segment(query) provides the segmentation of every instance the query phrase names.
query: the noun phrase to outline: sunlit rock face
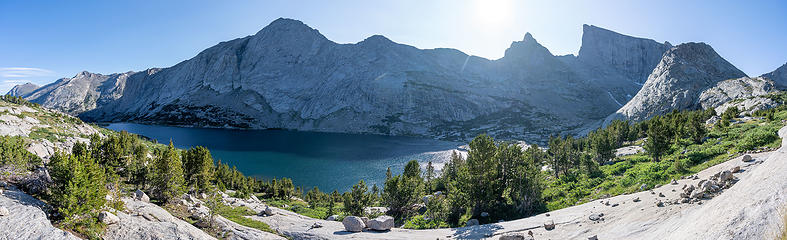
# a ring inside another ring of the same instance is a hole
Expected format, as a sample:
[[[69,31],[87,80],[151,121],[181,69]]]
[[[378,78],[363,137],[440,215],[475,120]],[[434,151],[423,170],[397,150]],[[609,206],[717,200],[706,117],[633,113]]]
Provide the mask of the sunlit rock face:
[[[685,43],[674,47],[666,52],[659,63],[650,75],[642,88],[633,99],[615,113],[608,117],[607,121],[614,119],[644,120],[654,116],[664,114],[673,110],[696,109],[702,108],[703,100],[710,105],[718,104],[724,100],[719,97],[718,92],[739,92],[743,90],[736,90],[740,86],[745,88],[744,84],[759,84],[751,81],[742,81],[722,82],[725,80],[746,77],[744,73],[722,58],[708,45],[702,43]],[[713,89],[704,96],[703,92],[709,89]]]
[[[63,78],[58,80],[53,83],[43,86],[20,96],[22,96],[31,102],[38,103],[45,107],[59,110],[67,113],[76,115],[86,111],[94,109],[98,106],[118,99],[122,94],[126,80],[133,72],[105,75],[84,71],[71,78]]]
[[[340,44],[330,41],[317,31],[297,20],[278,19],[254,35],[220,43],[203,51],[193,58],[168,68],[108,75],[85,73],[40,88],[25,96],[30,100],[79,116],[85,120],[106,122],[131,121],[146,123],[218,127],[275,128],[316,131],[426,136],[447,139],[464,140],[481,133],[488,133],[498,138],[539,140],[550,134],[571,134],[585,124],[603,119],[626,103],[639,90],[647,72],[651,72],[670,45],[623,35],[593,26],[584,26],[583,44],[578,56],[554,56],[529,33],[520,41],[513,42],[501,59],[491,60],[469,55],[454,49],[421,49],[396,43],[382,36],[373,36],[354,44]]]
[[[37,85],[32,83],[24,83],[26,84],[22,84],[14,86],[7,94],[7,95],[16,96],[24,96],[35,90],[41,87]]]

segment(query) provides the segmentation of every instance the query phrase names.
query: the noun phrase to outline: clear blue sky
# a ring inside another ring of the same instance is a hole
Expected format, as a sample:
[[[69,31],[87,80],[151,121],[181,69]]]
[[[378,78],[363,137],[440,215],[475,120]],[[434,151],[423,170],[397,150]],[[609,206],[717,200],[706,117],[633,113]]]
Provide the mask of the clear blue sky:
[[[342,43],[358,42],[371,35],[381,34],[397,42],[423,48],[454,47],[469,54],[495,59],[500,57],[511,42],[521,40],[527,31],[555,54],[576,54],[580,46],[582,23],[592,24],[629,35],[650,38],[660,42],[668,41],[674,44],[692,41],[707,42],[729,61],[751,76],[756,76],[773,70],[787,61],[787,1],[557,1],[513,1],[503,0],[463,1],[459,0],[333,1],[40,1],[18,1],[2,0],[0,4],[0,92],[5,92],[15,84],[29,81],[39,84],[49,83],[60,77],[70,77],[83,70],[102,73],[137,71],[153,67],[167,67],[194,56],[200,51],[219,42],[254,34],[276,18],[283,17],[298,19],[315,28],[331,40]]]

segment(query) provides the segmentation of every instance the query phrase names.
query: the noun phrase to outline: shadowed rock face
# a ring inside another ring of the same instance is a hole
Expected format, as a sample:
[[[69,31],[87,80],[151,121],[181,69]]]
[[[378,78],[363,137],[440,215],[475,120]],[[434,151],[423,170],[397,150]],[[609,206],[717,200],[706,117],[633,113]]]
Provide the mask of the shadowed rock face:
[[[484,132],[503,139],[541,140],[543,136],[557,133],[570,134],[584,124],[602,119],[615,111],[639,91],[644,72],[650,72],[669,45],[645,39],[630,37],[592,26],[584,26],[583,45],[578,56],[554,56],[528,33],[522,40],[512,43],[502,59],[492,60],[471,56],[454,49],[420,49],[396,43],[378,34],[355,44],[340,44],[330,41],[317,31],[297,20],[278,19],[254,35],[220,43],[172,67],[133,73],[103,75],[84,72],[40,88],[25,97],[32,101],[79,116],[85,120],[110,122],[131,121],[161,124],[253,128],[282,128],[294,130],[425,136],[447,139],[463,140]]]
[[[703,91],[715,86],[720,82],[729,79],[745,77],[744,73],[722,58],[708,45],[701,43],[685,43],[672,48],[666,52],[658,65],[651,74],[642,88],[633,99],[615,113],[608,117],[607,121],[614,119],[629,119],[639,121],[674,110],[695,109],[701,108],[700,96]]]

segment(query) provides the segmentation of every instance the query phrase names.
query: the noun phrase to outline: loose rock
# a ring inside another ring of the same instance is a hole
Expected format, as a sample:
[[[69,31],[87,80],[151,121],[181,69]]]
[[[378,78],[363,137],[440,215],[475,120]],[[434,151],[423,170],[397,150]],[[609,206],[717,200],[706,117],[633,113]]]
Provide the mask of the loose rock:
[[[730,170],[732,173],[736,173],[740,172],[740,166],[736,166],[734,167]]]
[[[9,210],[5,207],[0,207],[0,216],[6,216],[10,215],[10,214]]]
[[[321,228],[324,226],[319,222],[315,222],[312,226],[312,228]]]
[[[267,206],[264,211],[265,215],[270,216],[274,215],[275,214],[275,210],[269,206]]]
[[[470,219],[466,222],[465,226],[467,227],[472,226],[479,225],[479,221],[476,219]]]
[[[354,216],[348,216],[343,219],[342,223],[346,231],[353,232],[362,232],[365,227],[365,226],[361,218]]]
[[[394,225],[394,218],[390,216],[383,215],[371,220],[369,220],[368,225],[369,228],[378,231],[386,231],[391,229]]]
[[[547,230],[553,230],[555,227],[554,221],[552,220],[550,220],[544,223],[544,228]]]
[[[753,161],[753,159],[750,155],[746,154],[748,155],[744,155],[742,159],[743,162],[749,162]]]
[[[726,171],[726,170],[722,172],[721,171],[720,177],[719,177],[721,181],[727,181],[732,179],[733,177],[732,172],[730,171]]]
[[[602,213],[594,213],[596,214],[591,214],[589,217],[590,220],[593,221],[599,221],[604,219],[602,217],[605,215]]]
[[[119,222],[119,218],[115,215],[111,213],[106,211],[101,211],[103,212],[99,213],[98,217],[101,222],[107,225],[109,225],[114,224]]]
[[[136,190],[134,194],[134,199],[137,200],[144,202],[149,202],[150,200],[150,199],[147,194],[140,190]]]
[[[488,217],[489,215],[489,213],[487,212],[483,212],[479,215],[482,217]]]
[[[325,219],[328,221],[336,221],[338,219],[338,215],[332,215],[328,217]]]
[[[498,239],[503,240],[524,240],[526,239],[524,234],[518,233],[508,233],[504,234]]]
[[[598,240],[597,235],[593,235],[593,236],[588,237],[588,240]]]

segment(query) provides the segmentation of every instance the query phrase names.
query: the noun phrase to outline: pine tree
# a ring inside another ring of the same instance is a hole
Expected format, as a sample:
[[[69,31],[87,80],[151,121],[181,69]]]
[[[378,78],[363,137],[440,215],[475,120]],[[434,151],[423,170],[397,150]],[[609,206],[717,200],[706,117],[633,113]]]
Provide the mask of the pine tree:
[[[368,189],[364,181],[360,180],[357,184],[353,185],[353,186],[350,192],[344,195],[344,210],[349,214],[353,216],[364,216],[364,208],[368,206],[372,203],[372,199],[370,194],[368,193]]]
[[[197,191],[202,192],[207,191],[210,187],[210,183],[214,177],[214,165],[213,160],[209,151],[207,148],[199,146],[199,147],[188,149],[183,155],[184,170],[185,174],[184,177],[189,186],[193,186]]]
[[[671,138],[672,134],[671,134],[665,118],[661,116],[656,116],[649,121],[647,132],[647,140],[644,147],[647,152],[652,156],[654,161],[659,161],[661,156],[666,153],[669,148]]]
[[[107,191],[105,184],[106,179],[104,171],[86,150],[86,146],[77,144],[76,146],[78,154],[66,154],[58,153],[53,156],[49,164],[50,175],[53,180],[53,184],[51,188],[50,203],[64,218],[66,224],[70,224],[75,220],[80,219],[83,214],[93,215],[97,214],[97,210],[104,206],[106,202],[105,198]]]
[[[183,183],[184,185],[183,171],[181,159],[171,140],[169,145],[164,149],[157,152],[155,163],[155,180],[154,184],[157,195],[160,199],[166,202],[172,200],[183,192]]]

